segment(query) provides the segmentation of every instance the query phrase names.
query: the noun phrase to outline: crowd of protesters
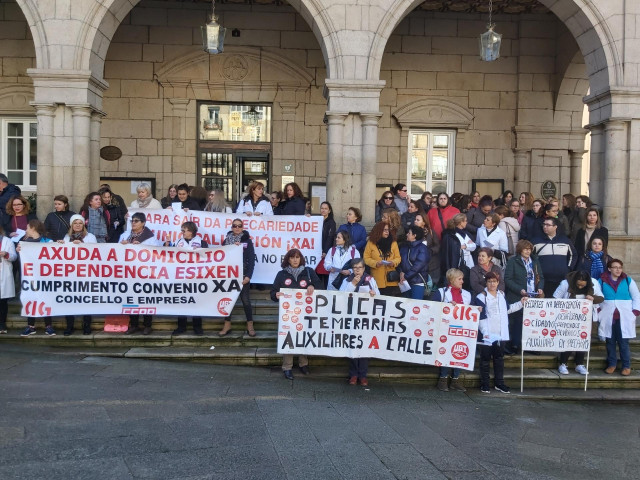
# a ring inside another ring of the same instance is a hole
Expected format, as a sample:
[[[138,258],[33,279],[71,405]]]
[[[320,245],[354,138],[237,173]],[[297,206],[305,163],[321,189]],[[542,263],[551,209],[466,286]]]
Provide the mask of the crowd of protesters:
[[[468,195],[424,192],[419,199],[411,199],[405,184],[400,184],[384,192],[375,206],[375,224],[367,233],[359,208],[349,206],[343,223],[339,227],[330,202],[322,202],[322,260],[315,270],[306,266],[304,256],[295,248],[286,254],[271,289],[271,298],[277,302],[281,287],[354,291],[482,306],[479,343],[482,392],[489,392],[489,360],[494,360],[495,389],[509,393],[503,379],[503,355],[521,352],[522,305],[528,297],[574,298],[579,295],[592,299],[599,322],[599,335],[607,342],[607,374],[617,370],[617,346],[620,352],[622,376],[630,373],[629,339],[635,337],[635,318],[640,312],[640,294],[634,281],[623,272],[623,262],[607,254],[608,231],[602,222],[600,210],[587,196],[566,194],[560,198],[536,199],[529,191],[516,196],[509,190],[497,199],[475,192]],[[97,191],[87,194],[79,213],[70,211],[67,196],[55,195],[52,210],[41,223],[18,187],[9,183],[7,176],[0,174],[0,203],[2,232],[0,256],[0,333],[6,333],[7,300],[15,296],[14,275],[19,272],[19,242],[110,243],[162,245],[147,226],[144,213],[129,214],[126,203],[105,184]],[[238,217],[268,215],[311,215],[311,206],[296,183],[286,184],[283,192],[266,193],[264,183],[253,181],[236,205],[228,205],[223,191],[172,184],[161,201],[154,198],[149,184],[137,186],[137,197],[128,208],[143,209],[176,208],[228,213],[235,212]],[[246,317],[246,334],[255,336],[249,293],[255,258],[251,237],[240,218],[234,220],[224,243],[244,246],[242,291],[240,295]],[[184,222],[178,242],[163,245],[197,249],[209,247],[198,235],[195,223]],[[458,369],[441,369],[438,389],[464,390]],[[350,364],[349,383],[367,385],[367,359],[360,359]],[[140,329],[138,316],[131,316],[127,334],[152,332],[152,316],[145,315]],[[282,369],[286,378],[292,378],[293,356],[285,356]],[[587,375],[583,354],[575,353],[576,372]],[[22,337],[36,334],[35,318],[28,318]],[[558,371],[568,375],[569,353],[562,353]],[[180,316],[174,335],[186,333],[187,316]],[[202,318],[192,318],[194,335],[203,335]],[[91,316],[83,316],[82,333],[91,334]],[[67,316],[65,335],[74,334],[74,316]],[[50,317],[44,317],[46,335],[56,335]],[[218,336],[226,336],[233,330],[229,316]],[[301,356],[298,363],[303,374],[309,374],[308,360]]]

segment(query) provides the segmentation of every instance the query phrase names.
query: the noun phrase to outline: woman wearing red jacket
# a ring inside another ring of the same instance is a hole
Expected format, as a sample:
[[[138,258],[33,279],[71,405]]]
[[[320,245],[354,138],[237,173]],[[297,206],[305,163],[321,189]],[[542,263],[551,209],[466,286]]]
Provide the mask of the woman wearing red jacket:
[[[438,239],[442,239],[442,233],[446,228],[446,222],[461,211],[449,204],[451,203],[447,193],[441,192],[443,193],[438,194],[437,201],[437,208],[431,208],[428,212],[428,218],[431,226]]]

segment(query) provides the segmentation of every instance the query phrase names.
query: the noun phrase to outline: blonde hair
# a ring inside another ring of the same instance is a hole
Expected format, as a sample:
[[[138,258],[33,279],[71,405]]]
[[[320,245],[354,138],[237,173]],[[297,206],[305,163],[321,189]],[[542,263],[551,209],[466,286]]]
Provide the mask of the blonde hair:
[[[456,268],[452,268],[448,270],[447,269],[446,275],[447,285],[451,285],[453,281],[454,280],[459,277],[463,277],[464,279],[464,273],[460,270]]]

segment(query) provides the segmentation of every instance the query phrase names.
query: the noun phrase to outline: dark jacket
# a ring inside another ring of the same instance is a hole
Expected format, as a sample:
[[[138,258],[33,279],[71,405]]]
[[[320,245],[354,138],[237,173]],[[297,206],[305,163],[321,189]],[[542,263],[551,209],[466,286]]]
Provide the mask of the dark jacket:
[[[332,218],[327,218],[323,220],[322,241],[322,252],[325,253],[334,245],[336,233],[336,228],[337,228],[335,220]]]
[[[3,227],[6,237],[11,233],[15,232],[14,224],[13,220],[14,216],[13,215],[9,215],[5,213],[3,220]],[[26,215],[27,219],[27,223],[32,220],[37,219],[36,213],[30,213]]]
[[[243,229],[241,240],[241,244],[243,247],[243,276],[245,277],[252,278],[255,266],[255,252],[254,248],[249,232]],[[225,238],[224,245],[228,245]]]
[[[322,282],[317,275],[314,270],[309,267],[305,267],[296,280],[290,273],[283,269],[277,274],[270,291],[271,298],[274,302],[278,301],[276,294],[282,288],[305,289],[310,285],[319,290],[323,288]]]
[[[192,198],[189,196],[187,196],[186,200],[182,202],[182,208],[197,211],[202,211],[203,209],[201,205],[197,200]]]
[[[570,240],[566,235],[562,235],[558,233],[552,240],[547,236],[537,238],[532,241],[534,245],[534,253],[538,260],[544,273],[545,279],[550,282],[560,282],[565,279],[566,275],[575,269],[578,259],[575,248]]]
[[[581,258],[586,253],[587,247],[585,243],[585,228],[581,228],[577,230],[574,242],[577,254]],[[608,243],[608,229],[605,227],[595,228],[592,237],[598,237],[604,240],[605,249]]]
[[[306,203],[304,199],[300,197],[293,197],[280,202],[280,203],[274,212],[277,215],[304,215],[306,212]]]
[[[483,291],[486,287],[486,281],[485,277],[487,273],[480,265],[475,265],[470,270],[470,281],[472,292],[474,297]],[[491,262],[491,267],[490,271],[499,275],[499,281],[498,290],[505,292],[505,284],[504,275],[500,267]]]
[[[112,192],[111,202],[111,206],[112,205],[118,208],[119,212],[119,218],[124,219],[126,218],[126,214],[128,213],[128,209],[126,204],[124,200],[121,196],[116,194]]]
[[[338,232],[343,231],[348,232],[351,238],[351,243],[356,246],[360,253],[362,255],[367,242],[367,233],[365,227],[356,222],[351,224],[349,223],[343,224],[339,227]]]
[[[527,291],[527,274],[525,266],[521,256],[517,254],[508,259],[504,274],[504,278],[506,290],[506,298],[508,305],[520,301],[522,297],[521,290]],[[535,290],[543,290],[545,278],[540,263],[535,257],[531,257],[532,261],[532,266],[534,274]]]
[[[21,190],[18,186],[9,183],[5,189],[0,192],[0,218],[3,218],[9,215],[6,212],[6,207],[7,203],[11,197],[17,196],[21,195]]]
[[[385,205],[383,200],[379,200],[376,204],[375,211],[375,221],[376,223],[380,221],[382,217],[382,212],[383,210],[388,208],[392,208],[399,212],[399,210],[394,199],[389,205]]]
[[[423,283],[426,285],[428,281],[428,266],[430,258],[430,252],[425,244],[417,240],[413,242],[407,242],[400,247],[401,262],[399,266],[409,284],[416,284]]]
[[[109,215],[110,222],[108,226],[108,237],[107,242],[112,243],[118,243],[120,236],[124,231],[126,223],[125,217],[122,215],[120,205],[108,204],[110,205],[103,204],[103,208],[104,208],[108,211]]]
[[[44,221],[46,236],[54,241],[63,240],[66,234],[67,235],[70,228],[70,219],[75,213],[71,211],[58,212],[54,211],[49,213]]]
[[[448,269],[458,268],[461,261],[461,244],[454,229],[447,229],[443,231],[442,240],[440,246],[440,256],[441,274],[443,279]]]
[[[477,230],[482,226],[486,216],[481,210],[479,206],[478,208],[472,208],[466,213],[467,219],[467,225],[465,229],[468,233],[470,238],[475,242],[477,234]]]
[[[542,235],[542,225],[543,217],[536,217],[531,209],[524,215],[521,225],[521,229],[519,235],[519,240],[530,240],[539,235]]]
[[[414,224],[415,219],[417,215],[417,212],[406,212],[401,215],[401,224],[405,231],[411,226]]]
[[[591,268],[593,260],[592,261],[591,257],[586,253],[580,257],[577,265],[575,271],[585,271],[591,273]],[[603,255],[602,262],[603,263],[604,271],[607,271],[606,267],[608,263],[612,258],[609,254]],[[595,277],[591,276],[594,278],[598,278],[600,277]]]

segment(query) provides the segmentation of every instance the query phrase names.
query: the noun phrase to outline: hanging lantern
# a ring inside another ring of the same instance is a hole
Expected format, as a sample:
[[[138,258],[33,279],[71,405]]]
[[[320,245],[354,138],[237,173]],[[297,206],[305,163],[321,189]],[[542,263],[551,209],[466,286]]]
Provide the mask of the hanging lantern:
[[[218,18],[215,12],[215,0],[212,0],[212,11],[209,17],[209,20],[206,25],[201,27],[203,42],[203,49],[210,54],[214,54],[223,53],[224,39],[226,32],[226,28],[223,27],[217,22]]]
[[[254,106],[251,106],[251,107],[248,111],[244,113],[246,120],[247,118],[246,123],[251,126],[253,127],[257,126],[259,121],[261,117],[261,113],[256,110]]]
[[[488,30],[484,33],[480,35],[479,41],[480,57],[482,61],[494,61],[500,57],[500,50],[502,34],[497,33],[494,31],[495,25],[492,21],[492,0],[489,0],[489,22],[487,25]]]

